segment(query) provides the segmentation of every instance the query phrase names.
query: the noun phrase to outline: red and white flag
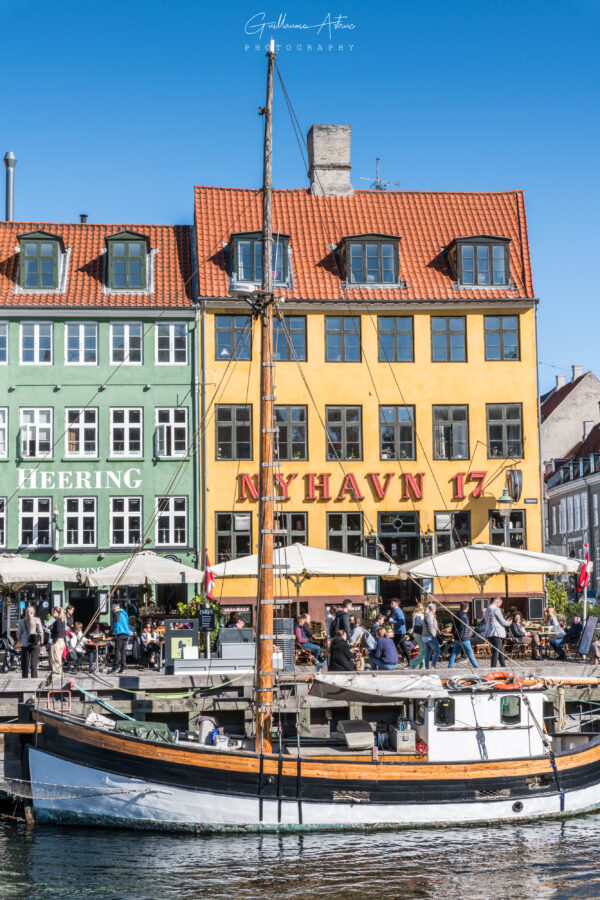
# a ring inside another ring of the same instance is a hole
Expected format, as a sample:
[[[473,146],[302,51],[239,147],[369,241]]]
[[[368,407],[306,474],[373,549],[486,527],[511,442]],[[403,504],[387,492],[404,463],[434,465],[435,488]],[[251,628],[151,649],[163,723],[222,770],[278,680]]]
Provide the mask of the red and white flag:
[[[212,571],[207,549],[205,549],[205,562],[204,585],[204,590],[207,600],[212,601],[214,600],[213,593],[213,589],[215,585],[215,580]]]
[[[586,549],[586,553],[583,565],[579,575],[577,590],[578,593],[583,593],[587,587],[589,582],[589,545],[584,545]]]

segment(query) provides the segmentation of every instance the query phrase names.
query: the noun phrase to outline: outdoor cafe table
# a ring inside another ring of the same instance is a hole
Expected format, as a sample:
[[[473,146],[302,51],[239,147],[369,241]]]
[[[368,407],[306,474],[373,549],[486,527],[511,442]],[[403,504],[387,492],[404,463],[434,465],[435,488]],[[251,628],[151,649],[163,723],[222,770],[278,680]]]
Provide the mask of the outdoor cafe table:
[[[107,648],[110,643],[111,643],[111,639],[101,639],[99,640],[89,639],[86,646],[91,648],[95,650],[95,665],[94,670],[97,674],[99,670],[99,652],[101,648]]]

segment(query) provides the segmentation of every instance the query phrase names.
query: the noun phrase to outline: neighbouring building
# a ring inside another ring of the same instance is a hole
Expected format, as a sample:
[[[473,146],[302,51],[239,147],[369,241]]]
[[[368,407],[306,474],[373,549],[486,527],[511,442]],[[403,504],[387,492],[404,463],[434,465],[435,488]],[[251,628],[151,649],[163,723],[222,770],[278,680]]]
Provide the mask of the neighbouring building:
[[[0,222],[0,546],[3,550],[93,571],[126,557],[140,546],[196,566],[198,559],[198,485],[193,438],[197,425],[194,384],[197,376],[198,355],[192,287],[191,228],[184,226]],[[66,584],[66,600],[74,601],[79,615],[87,620],[96,607],[96,593]],[[56,600],[64,585],[35,585],[22,590],[20,598],[41,604]],[[188,588],[180,585],[156,588],[159,604],[187,598]]]
[[[555,460],[568,457],[573,447],[585,438],[600,416],[600,382],[592,371],[583,374],[581,365],[572,365],[572,380],[567,382],[564,375],[557,375],[555,387],[540,397],[542,461],[545,468]]]
[[[388,555],[400,563],[476,541],[504,544],[505,532],[498,503],[509,467],[522,471],[522,495],[509,514],[510,545],[542,550],[538,405],[536,389],[535,310],[523,193],[519,191],[488,193],[353,190],[350,180],[350,126],[313,126],[309,138],[310,187],[273,192],[274,281],[282,315],[275,328],[276,433],[278,452],[276,524],[285,540],[357,554]],[[202,323],[203,514],[210,556],[218,562],[257,551],[260,335],[243,294],[259,287],[262,273],[261,191],[197,186],[195,210],[200,312]],[[304,584],[300,596],[315,620],[323,621],[326,605],[348,596],[360,610],[369,598],[361,578],[314,578]],[[256,581],[223,579],[216,587],[223,604],[252,616]],[[527,610],[527,598],[542,596],[540,577],[511,577],[511,601]],[[433,588],[451,602],[478,595],[474,585],[458,579]],[[417,588],[408,580],[380,584],[382,598],[397,596],[410,606]],[[280,603],[296,594],[285,579],[276,585]],[[504,590],[503,578],[486,584],[486,597]]]

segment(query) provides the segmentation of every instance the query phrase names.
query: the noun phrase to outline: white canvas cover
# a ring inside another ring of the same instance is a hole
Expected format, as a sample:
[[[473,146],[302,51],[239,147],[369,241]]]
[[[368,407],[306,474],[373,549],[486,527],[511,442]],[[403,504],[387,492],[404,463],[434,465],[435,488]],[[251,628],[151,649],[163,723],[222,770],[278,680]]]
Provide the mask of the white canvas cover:
[[[107,586],[115,584],[127,586],[149,584],[184,584],[194,583],[203,584],[204,572],[199,570],[160,556],[151,551],[143,551],[105,568],[89,576],[89,582],[91,586]]]
[[[329,576],[374,576],[389,577],[398,573],[398,567],[393,564],[364,557],[311,547],[300,543],[289,545],[275,550],[273,560],[275,577],[306,574]],[[214,577],[257,577],[258,569],[258,554],[252,555],[214,565],[212,570]]]
[[[35,582],[56,582],[87,583],[87,576],[74,569],[28,558],[15,554],[4,553],[0,555],[0,583],[12,590],[17,590],[25,584]]]
[[[471,576],[476,577],[497,574],[571,574],[580,572],[583,561],[556,555],[478,543],[404,564],[399,566],[399,577],[410,575],[421,578]]]
[[[310,692],[311,696],[332,700],[350,701],[354,700],[368,702],[384,702],[394,699],[410,698],[415,699],[424,699],[447,696],[447,692],[443,686],[440,677],[436,674],[407,674],[390,671],[324,674],[315,676]]]

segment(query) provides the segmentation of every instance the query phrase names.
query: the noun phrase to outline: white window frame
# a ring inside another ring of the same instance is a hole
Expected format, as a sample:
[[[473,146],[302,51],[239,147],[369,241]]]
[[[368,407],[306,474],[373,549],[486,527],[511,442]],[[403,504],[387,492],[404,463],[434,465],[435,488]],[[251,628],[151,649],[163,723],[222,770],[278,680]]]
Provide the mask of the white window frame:
[[[9,415],[8,408],[4,407],[0,407],[0,459],[8,459],[8,448],[9,432],[8,427]]]
[[[581,526],[582,530],[586,530],[588,527],[588,496],[584,491],[581,495]]]
[[[188,326],[187,321],[172,321],[168,322],[157,322],[155,325],[155,361],[156,365],[177,365],[184,366],[188,364]],[[185,338],[185,359],[182,361],[175,361],[175,329],[183,326]],[[169,358],[166,362],[159,359],[159,334],[162,329],[168,329],[169,351]]]
[[[113,365],[143,365],[144,359],[144,330],[143,323],[130,321],[118,322],[110,322],[110,363]],[[114,328],[121,327],[125,328],[124,337],[124,360],[119,360],[115,359],[114,352]],[[140,327],[140,360],[130,360],[131,344],[131,327]]]
[[[188,451],[188,412],[187,407],[157,407],[155,410],[155,454],[157,458],[182,458],[186,456]],[[176,436],[176,432],[181,429],[185,430],[184,450],[175,450]],[[185,423],[175,422],[175,414],[184,412]],[[159,422],[160,414],[168,414],[169,422]]]
[[[53,513],[52,497],[20,497],[19,508],[19,547],[23,548],[28,547],[35,547],[52,548],[53,542],[53,523],[52,519]],[[40,515],[39,506],[40,501],[48,502],[49,506],[49,512],[41,514],[45,517],[48,514],[49,522],[49,544],[40,544],[34,539],[33,543],[27,544],[22,542],[23,530],[22,524],[24,515],[33,515],[35,522],[33,529],[35,534]],[[34,505],[34,512],[25,514],[23,512],[23,503],[29,501],[33,501]]]
[[[6,365],[9,363],[10,355],[10,341],[9,343],[10,335],[9,322],[3,320],[0,324],[0,342],[5,341],[6,343],[6,359],[3,360],[0,354],[0,365]]]
[[[52,365],[54,360],[54,342],[53,323],[36,321],[35,322],[25,321],[20,322],[20,336],[19,340],[20,354],[20,365]],[[33,326],[34,332],[34,360],[30,361],[23,360],[23,350],[24,326]],[[43,326],[49,328],[50,332],[50,361],[40,361],[40,328]]]
[[[562,498],[560,501],[559,510],[559,534],[565,534],[567,530],[566,498]]]
[[[142,407],[110,407],[110,458],[142,458],[144,447],[144,411]],[[121,452],[114,450],[114,430],[121,427],[124,429],[126,449]],[[140,450],[135,452],[130,449],[130,439],[129,428],[139,428],[141,433]],[[114,420],[114,412],[121,411],[125,413],[125,423],[115,425]],[[130,414],[133,411],[140,413],[140,423],[133,423],[129,422]]]
[[[81,408],[79,407],[72,408],[73,407],[65,408],[65,457],[72,458],[98,458],[98,442],[99,438],[98,417],[98,408],[94,407]],[[83,448],[85,443],[84,438],[84,432],[86,428],[90,428],[91,424],[81,421],[81,416],[85,416],[90,413],[94,413],[95,419],[93,424],[95,436],[94,441],[94,450],[86,452]],[[76,451],[69,450],[69,434],[70,430],[75,430],[78,434],[78,441],[80,449]],[[69,412],[77,412],[79,421],[75,423],[69,422]]]
[[[48,458],[52,456],[53,452],[53,407],[20,407],[20,414],[19,445],[19,454],[21,459],[33,459]],[[50,434],[49,439],[49,447],[48,451],[40,451],[39,446],[40,441],[39,437],[40,429],[49,427]],[[35,453],[31,455],[24,452],[24,443],[28,444],[32,438],[35,444]],[[31,423],[23,423],[23,414],[28,411],[33,411],[35,420]],[[40,423],[38,415],[42,412],[50,412],[50,423]],[[24,440],[24,432],[28,432],[31,428],[34,438],[28,437],[26,443]]]
[[[574,530],[574,508],[573,495],[567,497],[567,532],[570,533]]]
[[[144,535],[143,524],[143,496],[111,496],[110,499],[109,545],[112,547],[121,548],[133,547],[138,546]],[[125,543],[117,543],[113,541],[114,526],[113,524],[115,517],[123,517],[124,521],[124,530],[126,541]],[[130,523],[129,518],[135,516],[139,518],[139,527],[140,541],[130,541]],[[113,506],[115,501],[124,501],[125,507],[124,512],[116,511]],[[130,501],[139,501],[139,512],[133,511],[129,509]]]
[[[156,529],[156,540],[155,542],[157,547],[182,547],[187,546],[188,540],[188,500],[187,496],[163,496],[155,497]],[[175,501],[180,501],[183,500],[185,505],[185,532],[184,541],[176,542],[173,540],[175,531],[174,523],[175,517],[182,514],[178,511],[176,512],[174,508]],[[160,518],[166,516],[169,518],[169,542],[159,542],[159,524]],[[162,501],[168,501],[168,506],[166,510],[160,510],[159,505]]]
[[[98,535],[97,509],[97,497],[64,497],[64,516],[63,521],[64,547],[69,549],[74,548],[93,548],[97,547]],[[83,511],[83,502],[92,501],[94,506],[93,516],[94,524],[93,528],[94,534],[94,542],[88,543],[83,541],[83,520],[91,514]],[[74,517],[77,519],[77,542],[71,544],[67,540],[68,536],[67,517]],[[71,512],[67,512],[67,505],[77,501],[77,510],[75,513]]]
[[[0,547],[7,547],[7,517],[6,513],[7,507],[7,497],[0,497]]]
[[[557,507],[553,505],[552,510],[552,534],[557,534]]]
[[[97,366],[99,361],[98,326],[96,322],[65,322],[64,339],[64,345],[65,365],[74,366],[74,365],[89,366]],[[95,358],[93,362],[87,362],[84,360],[85,344],[85,329],[90,327],[94,329],[95,345]],[[68,357],[69,353],[69,331],[74,328],[78,329],[78,346],[79,357],[77,361],[70,361]]]
[[[577,531],[581,530],[581,512],[580,495],[576,494],[573,499],[574,511],[574,528],[573,530]]]
[[[592,494],[593,518],[593,525],[598,527],[599,523],[599,515],[598,494],[596,493]]]

